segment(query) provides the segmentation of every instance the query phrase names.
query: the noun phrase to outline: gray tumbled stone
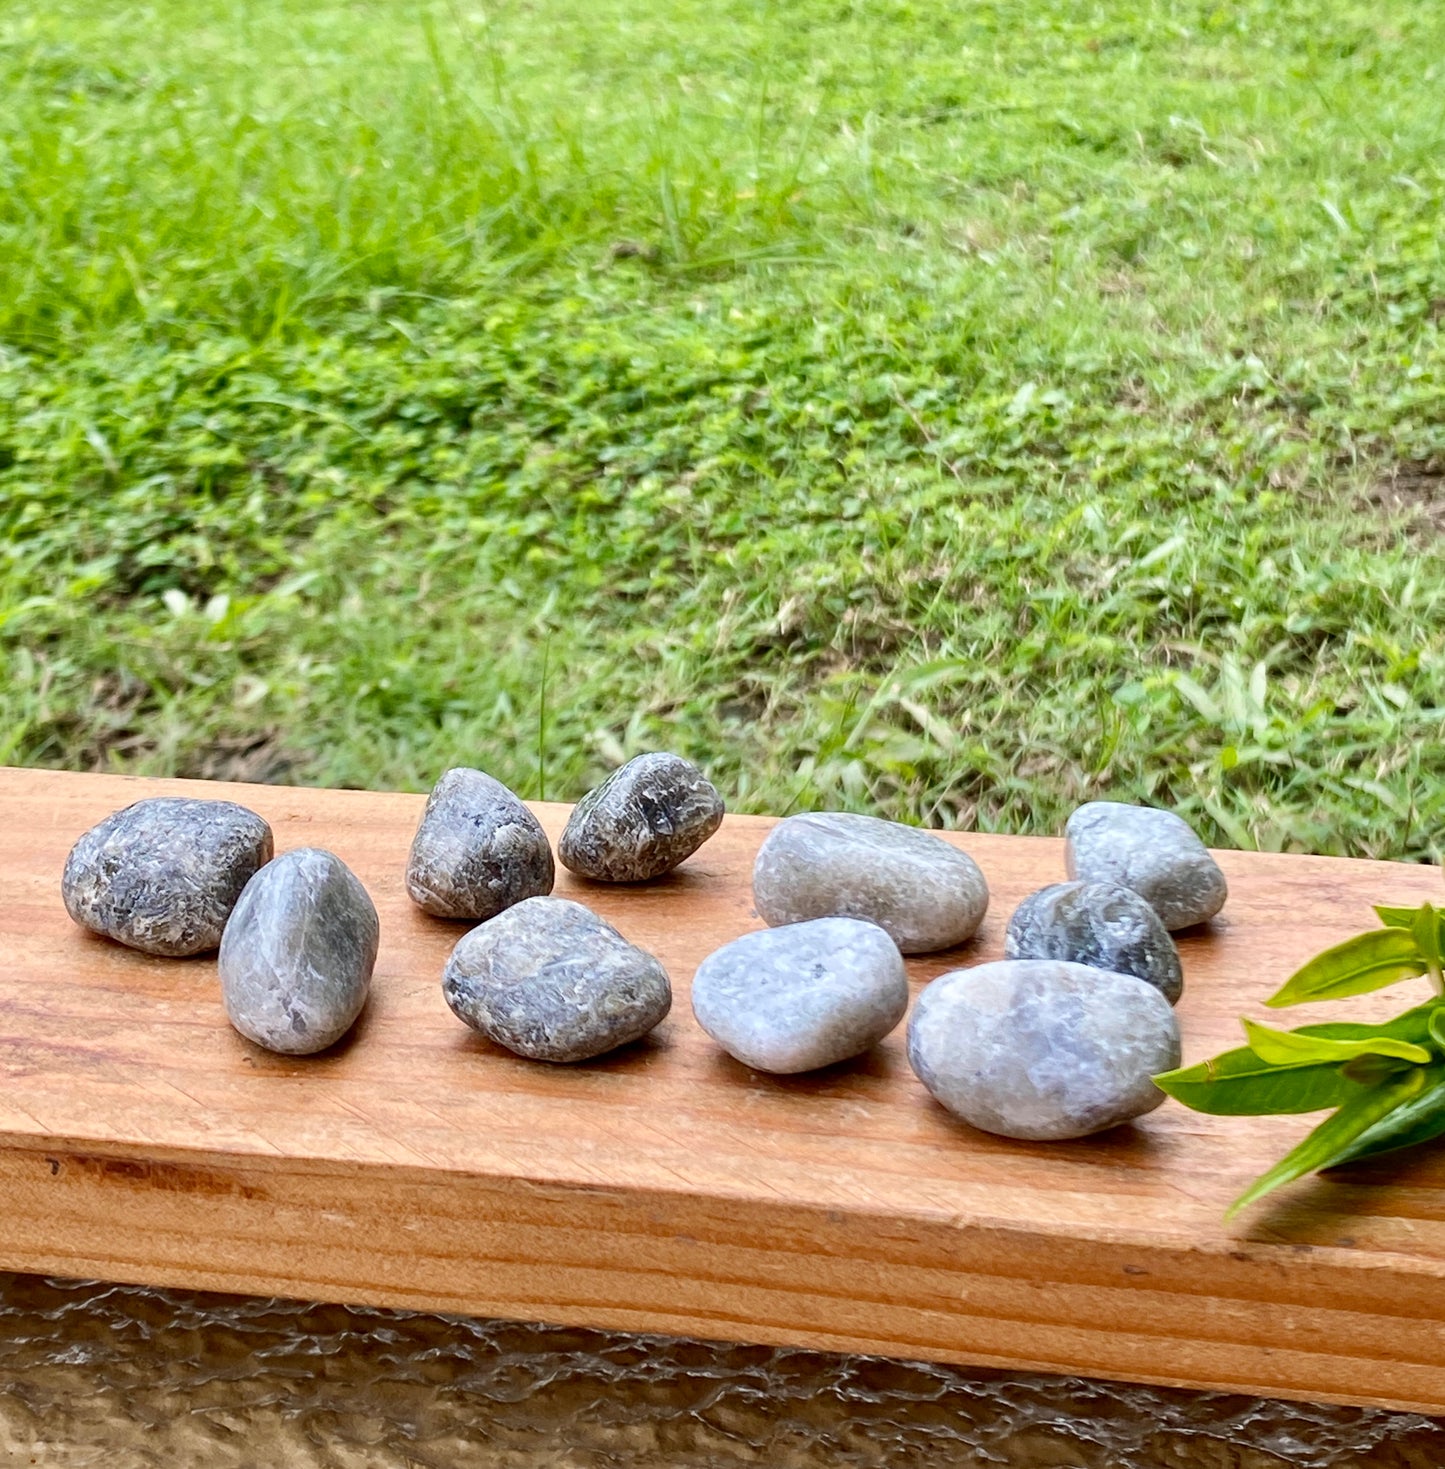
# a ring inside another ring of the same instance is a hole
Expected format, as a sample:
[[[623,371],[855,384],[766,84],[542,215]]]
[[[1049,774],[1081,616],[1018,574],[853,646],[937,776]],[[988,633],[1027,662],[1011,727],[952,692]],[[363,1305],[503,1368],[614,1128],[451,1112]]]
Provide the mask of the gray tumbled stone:
[[[692,986],[692,1006],[699,1024],[727,1053],[754,1069],[782,1075],[824,1067],[863,1053],[894,1029],[908,1008],[908,988],[902,956],[889,935],[875,924],[847,917],[827,917],[745,935],[711,954],[697,970]]]
[[[1086,1136],[1147,1113],[1165,1100],[1151,1076],[1180,1064],[1180,1035],[1174,1013],[1158,989],[1138,978],[1053,960],[1004,960],[946,974],[925,988],[915,1007],[908,1030],[908,1060],[920,1080],[943,1106],[980,1130],[1018,1139],[1057,1140]]]
[[[724,803],[718,792],[697,767],[674,754],[654,753],[636,756],[578,802],[559,842],[558,857],[569,870],[595,880],[613,882],[645,881],[665,874],[688,858],[718,829],[724,814]]]
[[[379,923],[376,911],[361,882],[339,858],[327,851],[305,848],[286,852],[257,873],[246,886],[225,930],[218,960],[224,1006],[231,1023],[244,1036],[267,1049],[284,1054],[309,1054],[329,1048],[351,1028],[366,1002],[379,944]]]
[[[1173,931],[1206,921],[1222,909],[1228,889],[1222,871],[1191,827],[1173,812],[1130,804],[1099,801],[1080,806],[1066,823],[1066,863],[1069,877],[1090,882],[1115,882],[1139,892],[1157,911],[1167,928]]]
[[[434,916],[482,921],[527,898],[551,893],[556,873],[551,849],[542,827],[522,801],[502,783],[478,770],[460,767],[446,771],[434,786],[412,844],[406,874],[407,892],[420,907]]]
[[[1006,959],[1058,959],[1138,977],[1157,987],[1171,1005],[1177,1002],[1183,989],[1183,971],[1177,948],[1156,911],[1139,893],[1116,883],[1068,882],[1049,886],[1025,898],[1011,918],[1005,937]]]
[[[989,903],[986,878],[971,857],[930,832],[869,816],[845,813],[808,813],[786,818],[772,830],[760,849],[754,865],[753,890],[757,912],[772,927],[827,916],[849,916],[873,922],[884,928],[904,954],[928,952],[960,944],[976,933]]]
[[[666,1016],[672,1003],[668,974],[656,958],[628,942],[617,930],[579,903],[546,896],[526,899],[467,933],[455,947],[444,969],[443,995],[456,1016],[488,1038],[525,1058],[553,1062],[572,1062],[590,1059],[643,1036]]]
[[[71,849],[62,878],[62,896],[69,915],[80,925],[145,953],[180,958],[214,950],[240,894],[255,872],[272,858],[272,833],[266,821],[247,808],[228,801],[163,797],[141,800],[109,816],[84,834]]]

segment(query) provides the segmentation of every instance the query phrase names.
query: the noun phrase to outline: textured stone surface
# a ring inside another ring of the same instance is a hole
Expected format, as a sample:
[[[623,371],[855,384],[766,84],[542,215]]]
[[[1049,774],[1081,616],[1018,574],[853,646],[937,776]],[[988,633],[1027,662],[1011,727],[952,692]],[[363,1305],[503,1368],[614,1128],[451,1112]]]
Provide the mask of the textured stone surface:
[[[1067,882],[1046,887],[1024,899],[1011,918],[1005,937],[1005,956],[1010,959],[1058,959],[1139,977],[1157,987],[1171,1005],[1177,1002],[1183,989],[1183,971],[1177,948],[1156,911],[1139,893],[1116,883]]]
[[[826,916],[850,916],[874,922],[886,930],[904,954],[928,952],[957,945],[974,935],[988,906],[988,888],[983,874],[972,858],[935,835],[924,830],[863,815],[844,813],[811,813],[789,817],[776,826],[762,845],[754,866],[753,889],[758,914],[773,927]]]
[[[614,882],[644,881],[666,874],[690,856],[716,831],[724,815],[724,801],[702,772],[691,763],[667,752],[636,756],[578,802],[559,843],[558,857],[569,870],[594,880]]]
[[[240,897],[222,940],[218,963],[225,1009],[235,1029],[268,1050],[295,1055],[316,1053],[335,1043],[349,1030],[365,1005],[378,948],[379,923],[376,911],[361,882],[338,857],[320,849],[305,848],[283,853],[254,876]]]
[[[1115,882],[1139,892],[1155,909],[1171,932],[1205,921],[1222,909],[1228,893],[1224,875],[1195,832],[1173,812],[1115,802],[1091,802],[1077,809],[1066,824],[1066,861],[1069,877],[1091,882]]]
[[[454,948],[443,973],[443,994],[456,1015],[489,1039],[529,1059],[558,1062],[585,1061],[645,1035],[665,1017],[672,1003],[668,974],[656,958],[625,940],[614,928],[581,904],[553,897],[535,897],[519,903],[465,935]]]
[[[852,918],[828,917],[745,935],[711,954],[697,970],[692,986],[692,1005],[699,1025],[730,1054],[751,1068],[774,1073],[794,1073],[826,1066],[863,1053],[895,1028],[908,1008],[908,988],[902,956],[889,935],[875,924]]]
[[[543,828],[522,801],[502,783],[478,770],[458,766],[444,773],[433,789],[411,847],[406,876],[408,894],[425,911],[439,917],[484,921],[525,898],[550,894],[556,877],[552,852]]]
[[[273,855],[272,833],[267,823],[254,812],[232,802],[166,797],[143,800],[114,813],[82,835],[70,852],[62,878],[62,896],[71,918],[86,928],[147,953],[173,958],[216,950],[230,914],[248,880]]]
[[[978,1129],[1018,1139],[1057,1140],[1090,1135],[1153,1110],[1165,1099],[1150,1078],[1180,1063],[1180,1034],[1174,1014],[1158,989],[1134,977],[1052,960],[1004,960],[946,974],[924,988],[909,1023],[908,1054],[912,1068],[937,1101]]]

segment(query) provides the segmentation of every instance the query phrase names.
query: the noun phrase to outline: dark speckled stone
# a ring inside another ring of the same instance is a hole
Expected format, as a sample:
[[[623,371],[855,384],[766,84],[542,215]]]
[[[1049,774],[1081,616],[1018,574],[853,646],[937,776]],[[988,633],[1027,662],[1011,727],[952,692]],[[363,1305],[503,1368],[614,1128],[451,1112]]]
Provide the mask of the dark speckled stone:
[[[555,873],[552,851],[542,827],[522,801],[502,783],[478,770],[460,767],[446,771],[433,788],[411,848],[406,877],[408,894],[425,911],[439,917],[485,921],[518,902],[552,892]]]
[[[145,953],[180,958],[217,949],[230,914],[248,880],[273,854],[272,830],[259,815],[233,802],[164,797],[142,800],[116,812],[85,833],[71,849],[61,882],[66,910],[78,924]]]
[[[1135,976],[1155,986],[1172,1005],[1178,1001],[1183,989],[1182,965],[1176,946],[1154,908],[1139,893],[1115,883],[1068,882],[1047,887],[1023,900],[1010,920],[1005,939],[1005,956],[1009,959],[1057,959]]]
[[[442,984],[445,1000],[459,1018],[494,1042],[530,1060],[574,1062],[595,1057],[647,1034],[666,1016],[672,1003],[669,979],[658,959],[624,939],[614,928],[581,904],[554,897],[535,897],[519,903],[463,936],[446,964]]]
[[[578,802],[559,843],[558,854],[564,866],[575,873],[596,880],[614,882],[644,881],[666,874],[695,852],[720,827],[725,806],[719,793],[696,766],[674,754],[654,753],[635,757]]]
[[[225,930],[218,961],[224,1006],[234,1028],[258,1045],[283,1054],[310,1054],[329,1048],[349,1030],[365,1005],[378,949],[379,923],[375,908],[360,881],[337,856],[318,849],[296,849],[276,858],[248,883]]]

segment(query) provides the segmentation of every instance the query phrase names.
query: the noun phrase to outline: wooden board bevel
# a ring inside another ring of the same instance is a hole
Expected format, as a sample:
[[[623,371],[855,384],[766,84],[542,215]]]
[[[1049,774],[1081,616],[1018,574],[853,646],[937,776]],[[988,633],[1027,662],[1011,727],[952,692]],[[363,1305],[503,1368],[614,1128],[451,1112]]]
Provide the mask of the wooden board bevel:
[[[867,1059],[807,1077],[764,1078],[722,1056],[691,1020],[687,989],[696,964],[716,946],[756,926],[747,878],[768,819],[737,816],[674,877],[642,888],[598,887],[561,875],[557,892],[586,902],[666,962],[676,990],[675,1010],[654,1038],[598,1063],[568,1068],[529,1064],[489,1046],[456,1022],[440,997],[440,966],[464,927],[426,918],[407,901],[401,875],[422,796],[141,780],[14,770],[0,772],[0,1190],[0,1268],[803,1346],[1445,1412],[1445,1154],[1369,1165],[1305,1183],[1230,1228],[1220,1220],[1225,1202],[1311,1125],[1308,1119],[1206,1119],[1170,1103],[1136,1125],[1074,1144],[1020,1144],[982,1135],[947,1117],[908,1072],[901,1028]],[[373,998],[353,1038],[321,1058],[279,1059],[248,1045],[224,1021],[211,960],[152,960],[81,932],[66,918],[57,887],[67,849],[84,828],[127,801],[163,792],[223,796],[250,804],[274,825],[279,850],[311,844],[335,850],[368,885],[383,921]],[[1237,1021],[1305,957],[1372,922],[1370,903],[1445,899],[1435,868],[1222,852],[1232,900],[1209,930],[1182,936],[1187,990],[1179,1010],[1189,1060],[1238,1042]],[[999,956],[1006,918],[1023,894],[1063,875],[1059,841],[950,833],[985,868],[994,898],[981,936],[961,951],[909,961],[915,988],[946,969]],[[1388,1014],[1408,991],[1356,1001],[1354,1012]],[[535,807],[555,841],[568,808]]]

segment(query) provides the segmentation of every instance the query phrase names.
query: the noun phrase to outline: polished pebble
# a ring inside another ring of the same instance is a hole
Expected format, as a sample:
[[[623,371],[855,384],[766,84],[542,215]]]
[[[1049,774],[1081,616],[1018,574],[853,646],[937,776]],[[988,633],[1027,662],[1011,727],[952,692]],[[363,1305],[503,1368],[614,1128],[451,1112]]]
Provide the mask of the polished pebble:
[[[787,1074],[827,1066],[864,1053],[896,1027],[908,1007],[908,988],[902,956],[887,932],[874,924],[853,918],[828,917],[747,934],[711,954],[697,970],[692,986],[692,1003],[697,1022],[727,1053],[755,1070]]]
[[[543,828],[524,803],[502,783],[475,768],[457,767],[444,772],[432,791],[411,847],[406,873],[408,895],[427,913],[444,918],[483,921],[526,898],[550,894],[556,874],[551,848]]]
[[[462,936],[446,964],[442,985],[446,1002],[460,1019],[492,1041],[528,1059],[564,1063],[590,1059],[646,1035],[667,1015],[672,1001],[668,973],[654,956],[628,942],[617,930],[579,903],[554,897],[534,897],[517,904]]]
[[[720,827],[725,807],[721,796],[696,765],[669,753],[650,753],[633,758],[577,803],[558,845],[558,856],[565,867],[581,876],[605,882],[641,882],[662,876],[686,860]]]
[[[1172,1006],[1183,991],[1183,971],[1178,950],[1156,911],[1139,893],[1115,883],[1070,882],[1051,885],[1025,898],[1011,918],[1005,936],[1006,959],[1058,959],[1138,977],[1157,987]]]
[[[253,877],[238,901],[222,940],[218,963],[224,1006],[232,1025],[244,1036],[268,1050],[291,1055],[313,1054],[334,1045],[352,1027],[366,1003],[379,945],[379,917],[363,885],[339,858],[327,851],[305,847],[282,854]]]
[[[69,854],[62,877],[62,896],[69,915],[81,926],[148,954],[181,958],[216,950],[235,904],[251,876],[272,858],[273,842],[270,826],[257,813],[230,801],[161,797],[142,800],[112,814],[80,837]]]
[[[1221,870],[1193,829],[1175,813],[1155,808],[1101,801],[1079,806],[1066,824],[1066,864],[1069,877],[1088,882],[1114,882],[1135,890],[1152,905],[1170,932],[1207,921],[1221,910],[1227,898],[1227,883]]]
[[[1014,1139],[1061,1140],[1090,1135],[1150,1112],[1165,1099],[1151,1078],[1180,1064],[1180,1033],[1174,1013],[1158,989],[1139,978],[1052,960],[1004,960],[946,974],[923,989],[909,1021],[908,1057],[915,1074],[942,1105],[975,1128]]]
[[[850,916],[879,924],[905,954],[929,952],[963,943],[977,931],[990,900],[986,880],[973,858],[929,831],[864,815],[845,813],[810,813],[788,817],[771,830],[754,861],[753,890],[757,913],[773,927],[826,916]]]

